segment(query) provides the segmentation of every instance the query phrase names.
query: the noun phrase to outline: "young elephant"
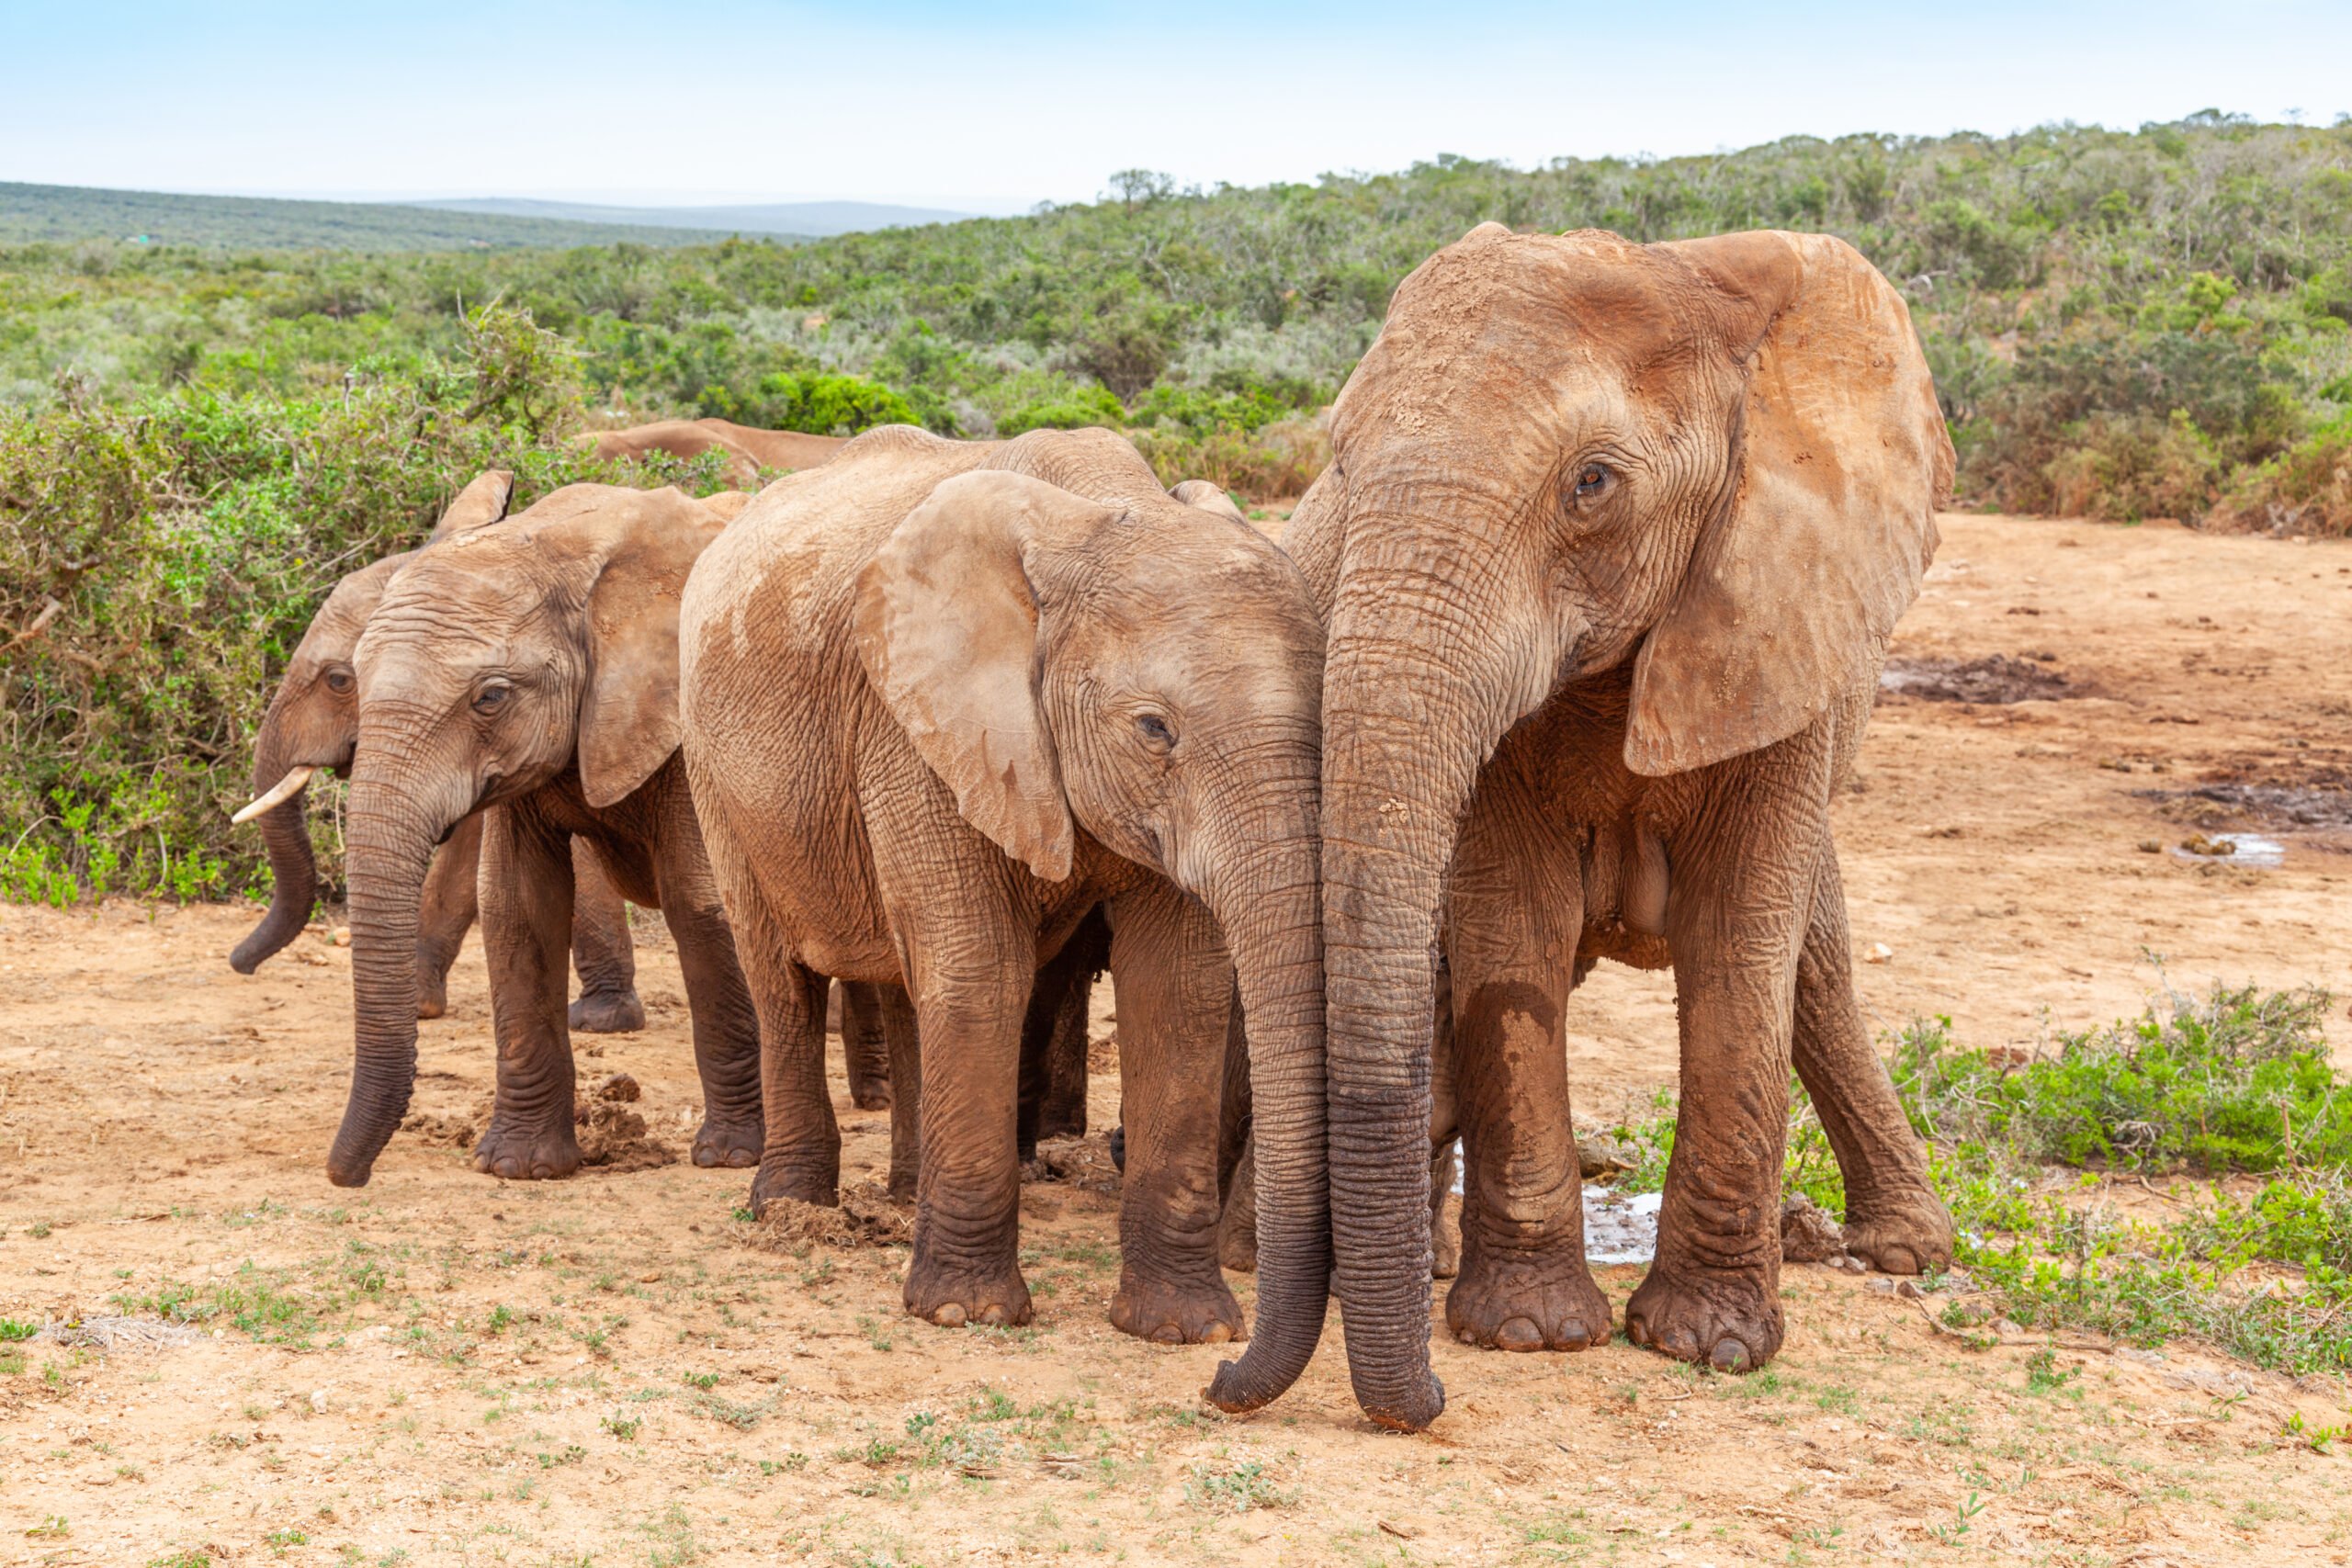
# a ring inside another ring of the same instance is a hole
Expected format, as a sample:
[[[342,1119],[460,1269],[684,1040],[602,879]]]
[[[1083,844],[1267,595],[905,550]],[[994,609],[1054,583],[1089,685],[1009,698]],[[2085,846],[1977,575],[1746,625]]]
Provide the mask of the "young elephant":
[[[391,581],[415,554],[404,551],[345,576],[329,595],[298,645],[255,737],[254,800],[234,815],[238,823],[259,818],[275,881],[270,908],[230,957],[236,973],[250,975],[300,934],[315,900],[318,878],[302,799],[309,779],[320,771],[351,772],[357,739],[356,682],[352,661],[360,636]],[[576,887],[571,953],[583,987],[569,1011],[571,1028],[614,1033],[642,1029],[645,1012],[634,987],[634,958],[623,900],[582,845],[574,845]],[[481,821],[469,817],[436,853],[424,885],[418,941],[418,1017],[437,1019],[446,1011],[446,976],[476,915]],[[494,523],[504,515],[513,490],[512,475],[495,470],[481,474],[455,497],[427,543]]]
[[[1156,1340],[1219,1341],[1241,1335],[1242,1318],[1216,1267],[1216,1127],[1228,1004],[1237,973],[1251,1033],[1261,1203],[1259,1324],[1248,1355],[1220,1371],[1215,1396],[1236,1408],[1264,1403],[1297,1376],[1319,1335],[1327,1290],[1315,757],[1321,637],[1295,570],[1255,531],[1171,499],[1128,444],[1102,431],[1036,432],[1003,444],[963,444],[898,427],[862,435],[822,468],[772,485],[696,566],[682,607],[681,652],[686,763],[761,1016],[767,1139],[752,1197],[836,1202],[839,1140],[821,1071],[820,974],[906,982],[921,1022],[922,1155],[915,1252],[902,1292],[909,1310],[939,1325],[1024,1322],[1032,1303],[1018,1266],[1018,1057],[1034,980],[1094,905],[1106,906],[1119,1005],[1128,1155],[1115,1325]]]
[[[499,1058],[496,1109],[474,1156],[478,1168],[509,1178],[559,1178],[577,1168],[572,1070],[563,1004],[564,952],[575,899],[569,841],[582,839],[628,898],[662,911],[676,943],[690,1005],[706,1115],[693,1149],[697,1165],[752,1165],[762,1147],[756,1023],[706,857],[677,750],[677,599],[695,559],[725,525],[718,513],[677,491],[580,485],[557,491],[520,514],[422,549],[390,584],[356,647],[358,739],[347,811],[356,1057],[351,1099],[328,1162],[337,1185],[362,1185],[407,1107],[415,1072],[418,909],[432,848],[471,813],[483,812],[481,889]]]
[[[1824,236],[1760,233],[1644,246],[1596,232],[1523,238],[1488,223],[1424,264],[1397,290],[1382,333],[1334,406],[1334,462],[1293,515],[1285,541],[1315,590],[1330,635],[1323,702],[1331,1189],[1339,1283],[1357,1397],[1376,1421],[1419,1429],[1443,1406],[1428,1359],[1432,948],[1442,938],[1449,969],[1465,1189],[1460,1273],[1446,1305],[1455,1333],[1487,1345],[1576,1348],[1606,1339],[1611,1309],[1586,1269],[1561,1032],[1567,991],[1596,955],[1676,970],[1683,1093],[1655,1263],[1626,1310],[1629,1338],[1731,1371],[1761,1366],[1781,1343],[1777,1217],[1792,1046],[1847,1171],[1857,1233],[1885,1259],[1948,1257],[1950,1224],[1854,1006],[1827,805],[1861,738],[1888,637],[1926,570],[1953,461],[1925,362],[1900,297],[1850,246]]]

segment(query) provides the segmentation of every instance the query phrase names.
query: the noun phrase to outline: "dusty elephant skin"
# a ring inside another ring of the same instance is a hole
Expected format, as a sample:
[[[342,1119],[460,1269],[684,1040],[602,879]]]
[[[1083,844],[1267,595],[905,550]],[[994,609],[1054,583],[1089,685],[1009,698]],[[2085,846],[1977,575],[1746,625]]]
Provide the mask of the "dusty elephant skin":
[[[317,872],[304,817],[304,785],[319,771],[349,773],[357,746],[357,689],[353,660],[360,636],[391,581],[415,554],[403,551],[345,576],[330,593],[293,654],[255,738],[254,805],[277,801],[256,815],[267,849],[275,885],[269,910],[231,955],[232,968],[248,976],[295,939],[307,922],[317,891]],[[579,885],[572,948],[583,991],[570,1011],[572,1028],[602,1032],[629,1032],[643,1027],[644,1011],[634,987],[634,958],[621,897],[585,853],[574,853]],[[437,852],[424,885],[418,945],[419,1017],[438,1018],[446,1011],[446,975],[477,914],[476,880],[481,824],[469,817]],[[494,522],[504,515],[513,491],[512,475],[495,469],[479,476],[455,497],[432,535],[436,541]]]
[[[356,1053],[352,1095],[328,1161],[331,1180],[360,1186],[406,1110],[415,1074],[419,913],[433,848],[474,812],[482,813],[480,885],[499,1061],[496,1109],[474,1156],[478,1168],[505,1178],[560,1178],[580,1166],[565,999],[566,953],[575,906],[571,843],[583,840],[622,896],[662,912],[677,944],[692,1013],[706,1116],[694,1147],[698,1165],[751,1165],[761,1147],[756,1026],[677,758],[676,599],[695,558],[724,525],[718,514],[676,491],[582,485],[559,490],[519,515],[429,545],[389,585],[356,649],[358,736],[348,812]]]
[[[1829,237],[1758,233],[1640,247],[1601,232],[1524,238],[1488,223],[1415,271],[1333,411],[1334,462],[1295,513],[1285,540],[1312,584],[1330,634],[1323,704],[1330,1176],[1339,1287],[1357,1398],[1375,1421],[1418,1430],[1443,1408],[1429,1359],[1429,1146],[1435,955],[1448,965],[1465,1186],[1460,1275],[1448,1295],[1448,1325],[1481,1345],[1579,1348],[1610,1334],[1610,1308],[1587,1270],[1560,1028],[1569,988],[1597,955],[1676,969],[1683,1095],[1655,1265],[1626,1310],[1630,1338],[1726,1371],[1761,1366],[1780,1346],[1778,1196],[1793,1025],[1810,1020],[1813,1060],[1800,1062],[1852,1182],[1859,1248],[1917,1267],[1948,1249],[1949,1224],[1854,1010],[1826,806],[1860,740],[1889,634],[1926,570],[1952,458],[1924,361],[1899,297],[1851,248]]]
[[[960,444],[898,427],[863,435],[823,468],[775,483],[697,565],[685,593],[681,640],[686,761],[761,1014],[767,1138],[752,1201],[836,1201],[840,1142],[822,1073],[819,974],[906,983],[920,1019],[922,1154],[915,1251],[902,1291],[909,1310],[937,1324],[1023,1322],[1032,1311],[1019,1260],[1017,1081],[1034,982],[1097,905],[1105,907],[1118,1003],[1128,1156],[1115,1325],[1154,1339],[1216,1342],[1241,1335],[1241,1315],[1217,1268],[1217,1135],[1229,1009],[1237,978],[1251,1036],[1260,1215],[1259,1323],[1248,1355],[1221,1370],[1213,1397],[1234,1409],[1263,1404],[1295,1381],[1320,1334],[1329,1270],[1323,1162],[1320,925],[1315,833],[1321,631],[1294,567],[1227,509],[1173,500],[1128,444],[1103,432],[1039,432],[1002,444]]]

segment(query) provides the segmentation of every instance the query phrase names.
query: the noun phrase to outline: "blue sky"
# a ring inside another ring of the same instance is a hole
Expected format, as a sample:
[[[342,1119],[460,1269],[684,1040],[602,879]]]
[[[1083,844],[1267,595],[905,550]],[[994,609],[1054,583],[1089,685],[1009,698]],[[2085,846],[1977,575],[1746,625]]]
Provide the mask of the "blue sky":
[[[2326,124],[2352,106],[2352,2],[2307,0],[2111,4],[1848,5],[1359,3],[974,4],[581,3],[132,3],[129,0],[0,0],[0,179],[163,189],[334,196],[521,195],[656,202],[847,197],[1000,211],[1094,196],[1112,169],[1145,165],[1201,184],[1312,178],[1329,169],[1385,170],[1443,152],[1533,164],[1558,155],[1706,152],[1796,133],[2004,131],[2061,118],[2125,127],[2209,107]]]

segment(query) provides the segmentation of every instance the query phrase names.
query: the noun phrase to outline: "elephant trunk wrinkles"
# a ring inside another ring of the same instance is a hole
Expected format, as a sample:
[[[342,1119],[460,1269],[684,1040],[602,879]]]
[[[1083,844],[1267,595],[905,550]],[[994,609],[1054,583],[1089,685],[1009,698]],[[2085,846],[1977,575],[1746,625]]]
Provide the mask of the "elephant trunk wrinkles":
[[[1334,1246],[1351,1379],[1360,1404],[1374,1421],[1408,1431],[1423,1428],[1443,1410],[1444,1393],[1428,1359],[1431,1294],[1429,1186],[1434,981],[1447,874],[1478,770],[1510,725],[1541,700],[1530,651],[1503,645],[1492,619],[1464,607],[1493,603],[1491,594],[1433,576],[1438,562],[1478,558],[1470,548],[1350,562],[1335,605],[1324,684],[1323,836],[1330,1187]],[[1412,520],[1393,524],[1409,543]]]
[[[1247,1031],[1253,1110],[1259,1254],[1257,1313],[1251,1337],[1240,1359],[1221,1363],[1208,1390],[1209,1400],[1233,1414],[1261,1408],[1289,1388],[1302,1373],[1320,1340],[1329,1291],[1330,1247],[1325,1111],[1325,1047],[1319,884],[1311,784],[1303,789],[1306,822],[1247,861],[1205,899],[1223,929],[1235,964]]]
[[[356,1061],[348,1103],[329,1156],[328,1176],[336,1186],[362,1186],[408,1109],[415,1077],[417,1029],[417,942],[422,887],[435,845],[454,818],[413,799],[401,780],[416,775],[377,750],[363,745],[350,798],[347,874],[350,890]]]
[[[230,961],[236,973],[250,975],[265,961],[294,941],[306,925],[316,897],[317,871],[307,826],[306,791],[300,791],[258,818],[273,876],[272,900],[263,918],[233,951]],[[290,767],[280,716],[274,707],[265,721],[255,745],[254,790],[256,796],[279,783]]]

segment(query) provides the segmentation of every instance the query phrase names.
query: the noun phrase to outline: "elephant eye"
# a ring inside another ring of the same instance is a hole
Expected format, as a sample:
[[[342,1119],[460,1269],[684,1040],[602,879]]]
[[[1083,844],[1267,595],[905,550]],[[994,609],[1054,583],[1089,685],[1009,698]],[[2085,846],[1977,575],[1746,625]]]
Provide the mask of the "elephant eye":
[[[1578,500],[1589,500],[1603,493],[1614,479],[1612,472],[1605,464],[1587,463],[1577,471],[1574,492]]]
[[[472,705],[474,711],[486,716],[496,713],[511,694],[512,687],[503,682],[485,685],[474,698]]]
[[[338,695],[348,694],[355,689],[356,681],[352,671],[345,668],[336,667],[327,671],[324,675],[324,683],[331,692]]]
[[[1162,752],[1171,750],[1175,742],[1175,736],[1166,720],[1159,714],[1146,713],[1137,717],[1136,726],[1149,746]]]

